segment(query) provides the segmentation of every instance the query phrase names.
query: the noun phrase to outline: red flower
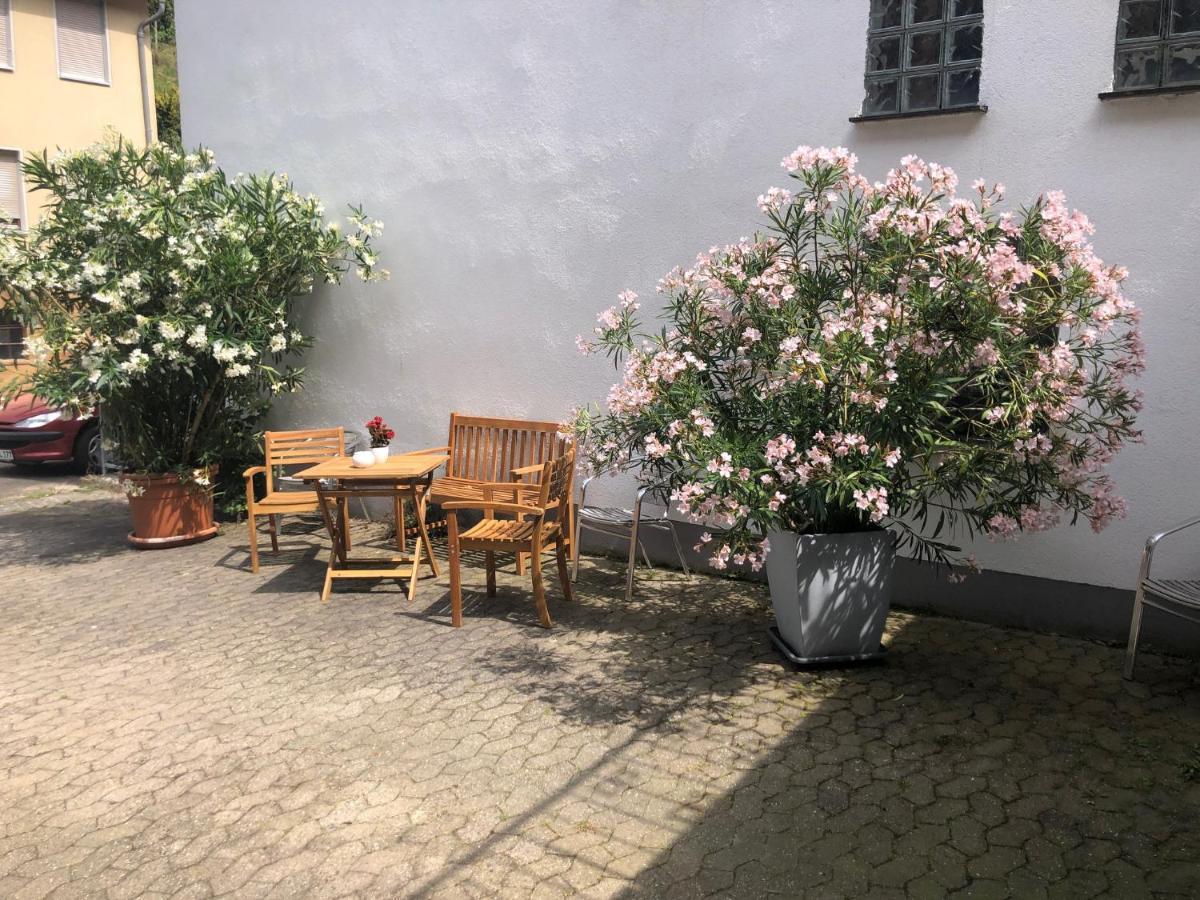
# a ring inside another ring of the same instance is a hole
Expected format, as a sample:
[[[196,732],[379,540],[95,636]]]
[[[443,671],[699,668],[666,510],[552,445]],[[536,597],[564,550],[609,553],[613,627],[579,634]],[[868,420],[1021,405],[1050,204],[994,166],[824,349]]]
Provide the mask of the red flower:
[[[390,441],[395,437],[395,432],[390,428],[387,425],[380,416],[376,416],[365,423],[371,439],[371,447],[378,447],[387,446]]]

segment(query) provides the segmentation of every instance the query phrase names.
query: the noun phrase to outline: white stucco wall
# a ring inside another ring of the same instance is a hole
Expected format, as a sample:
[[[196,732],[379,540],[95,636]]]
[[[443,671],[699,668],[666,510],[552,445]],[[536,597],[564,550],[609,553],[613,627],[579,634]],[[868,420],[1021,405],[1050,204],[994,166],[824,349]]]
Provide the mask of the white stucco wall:
[[[317,298],[308,323],[321,340],[307,360],[311,374],[306,394],[277,411],[280,422],[355,424],[378,412],[397,427],[401,447],[441,442],[450,409],[559,419],[571,405],[602,399],[613,373],[605,360],[578,358],[572,340],[626,286],[653,300],[656,279],[703,248],[751,233],[759,221],[754,199],[766,187],[784,182],[778,161],[799,143],[849,145],[873,179],[909,151],[954,167],[965,184],[978,175],[1005,182],[1014,205],[1056,186],[1095,220],[1100,255],[1131,268],[1130,294],[1144,308],[1150,369],[1144,380],[1146,444],[1123,453],[1115,472],[1132,513],[1099,537],[1083,527],[976,549],[984,564],[1006,571],[1115,586],[1131,585],[1142,538],[1154,527],[1200,510],[1198,385],[1200,381],[1200,95],[1099,102],[1096,94],[1110,85],[1117,0],[987,0],[982,93],[988,114],[850,124],[861,103],[868,0],[379,0],[375,2],[179,0],[177,9],[184,137],[213,147],[227,171],[275,169],[334,204],[360,201],[387,225],[379,250],[394,276],[386,285],[350,285]]]

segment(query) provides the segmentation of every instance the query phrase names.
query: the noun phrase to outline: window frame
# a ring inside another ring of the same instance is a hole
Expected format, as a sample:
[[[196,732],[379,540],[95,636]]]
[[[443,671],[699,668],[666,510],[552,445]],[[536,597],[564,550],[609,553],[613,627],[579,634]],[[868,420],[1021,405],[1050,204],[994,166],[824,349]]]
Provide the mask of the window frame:
[[[103,42],[104,75],[103,79],[90,78],[78,75],[64,74],[61,61],[59,31],[58,6],[59,0],[52,0],[52,7],[55,29],[55,55],[56,69],[60,80],[106,87],[111,87],[111,59],[109,34],[108,7],[107,0],[97,0],[101,11],[101,23]]]
[[[8,38],[7,55],[7,64],[0,60],[0,71],[7,72],[15,72],[15,52],[14,19],[12,11],[12,0],[0,0],[0,7],[3,17],[7,19],[8,26],[7,31]]]
[[[0,156],[11,154],[15,155],[17,166],[19,208],[18,217],[18,223],[14,225],[6,224],[0,221],[0,228],[11,228],[21,232],[27,231],[29,223],[28,218],[26,190],[23,171],[24,159],[23,151],[19,148],[0,145]]]
[[[5,313],[4,307],[0,304],[0,364],[8,363],[13,365],[18,363],[26,356],[26,330],[24,325]],[[17,340],[12,340],[11,335],[15,332]]]
[[[988,108],[980,103],[978,93],[974,103],[949,105],[947,101],[948,75],[961,72],[977,72],[982,83],[983,46],[982,41],[986,11],[982,0],[979,12],[956,17],[952,15],[956,0],[943,0],[939,18],[920,22],[912,21],[916,0],[900,0],[900,16],[898,25],[878,27],[874,24],[874,3],[868,4],[868,21],[863,83],[863,99],[859,114],[849,120],[855,122],[984,111]],[[937,105],[910,108],[906,100],[906,80],[924,75],[937,75]],[[959,28],[978,26],[980,30],[980,49],[978,58],[964,62],[951,60],[952,43],[951,36]],[[913,36],[936,32],[940,37],[937,62],[921,66],[909,66]],[[885,83],[893,78],[896,88],[895,109],[872,112],[867,111],[868,92],[873,84]],[[880,40],[898,39],[898,58],[896,67],[872,69],[873,52]]]
[[[1102,99],[1148,94],[1170,94],[1200,90],[1200,75],[1196,80],[1183,82],[1166,82],[1168,72],[1167,55],[1172,47],[1190,44],[1200,46],[1200,30],[1185,33],[1181,36],[1173,36],[1170,29],[1175,0],[1157,0],[1159,21],[1157,34],[1153,37],[1121,38],[1122,13],[1125,7],[1124,0],[1117,3],[1117,18],[1114,29],[1113,62],[1113,77],[1110,91],[1100,94]],[[1139,49],[1154,49],[1158,56],[1158,76],[1155,84],[1127,87],[1118,87],[1118,62],[1122,53]]]

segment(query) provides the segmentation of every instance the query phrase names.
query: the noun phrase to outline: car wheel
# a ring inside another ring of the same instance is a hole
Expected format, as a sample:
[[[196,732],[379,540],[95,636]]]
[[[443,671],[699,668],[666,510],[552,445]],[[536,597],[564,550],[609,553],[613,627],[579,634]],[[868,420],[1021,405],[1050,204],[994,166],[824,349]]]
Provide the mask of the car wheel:
[[[97,425],[91,425],[83,429],[76,441],[73,462],[75,469],[82,474],[95,474],[100,472],[102,467],[102,446],[100,430]]]

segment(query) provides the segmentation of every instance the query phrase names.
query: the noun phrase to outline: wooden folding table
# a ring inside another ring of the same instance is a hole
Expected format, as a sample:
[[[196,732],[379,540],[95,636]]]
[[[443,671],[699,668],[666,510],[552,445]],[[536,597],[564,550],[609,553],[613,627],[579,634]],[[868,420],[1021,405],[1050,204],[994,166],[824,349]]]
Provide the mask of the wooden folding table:
[[[350,457],[332,458],[296,473],[296,477],[315,486],[319,508],[331,540],[332,546],[321,599],[324,603],[328,598],[335,578],[366,578],[408,580],[408,601],[413,602],[423,550],[433,575],[439,574],[425,522],[425,507],[433,473],[446,462],[448,457],[442,454],[394,455],[367,467],[355,467]],[[350,557],[348,550],[348,521],[337,515],[337,505],[348,498],[390,497],[397,512],[397,549],[404,550],[404,523],[401,519],[402,500],[411,500],[416,514],[418,532],[411,555],[372,557]]]

